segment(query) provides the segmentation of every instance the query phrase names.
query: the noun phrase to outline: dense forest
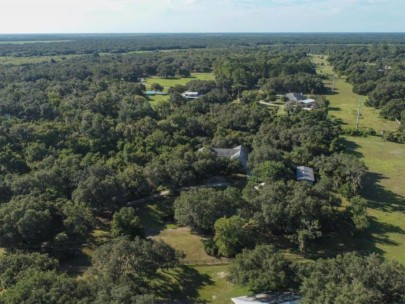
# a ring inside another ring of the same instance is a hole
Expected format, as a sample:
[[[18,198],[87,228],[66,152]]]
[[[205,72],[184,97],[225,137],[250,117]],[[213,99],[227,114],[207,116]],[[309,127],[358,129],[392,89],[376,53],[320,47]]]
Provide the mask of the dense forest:
[[[405,300],[405,268],[396,262],[384,260],[376,254],[364,256],[357,253],[346,253],[330,259],[301,264],[288,261],[279,251],[283,246],[307,258],[326,240],[342,233],[357,234],[368,228],[367,201],[360,195],[367,167],[354,156],[345,153],[341,140],[342,129],[338,120],[328,114],[327,89],[308,55],[312,47],[300,44],[315,44],[312,50],[330,47],[330,61],[338,72],[348,76],[356,91],[369,96],[368,104],[382,109],[381,116],[405,122],[403,76],[404,36],[400,34],[354,35],[188,35],[0,36],[0,56],[82,55],[39,63],[0,65],[0,244],[6,253],[0,255],[0,303],[171,303],[175,301],[157,284],[162,275],[180,267],[182,254],[164,243],[148,237],[138,209],[132,202],[169,191],[171,200],[164,202],[169,210],[168,221],[191,228],[193,233],[204,237],[204,248],[210,256],[234,258],[230,268],[232,282],[249,288],[252,292],[275,291],[300,291],[303,303],[332,303],[330,299],[339,298],[338,303],[347,303],[355,297],[354,303],[398,303]],[[65,272],[60,265],[70,265],[99,224],[108,222],[110,237],[97,247],[91,257],[91,263],[81,277]],[[190,78],[185,85],[177,84],[167,89],[168,99],[152,106],[143,79],[157,76],[165,79]],[[316,100],[317,107],[309,112],[297,104],[286,103],[285,113],[259,103],[278,100],[288,92],[303,92]],[[247,172],[238,160],[217,157],[212,148],[231,148],[245,146],[249,152]],[[295,180],[296,166],[312,166],[316,179],[315,185]],[[240,180],[227,187],[202,187],[214,176]],[[216,80],[200,80],[191,76],[196,72],[213,74]],[[187,90],[202,93],[201,98],[190,100],[180,95]],[[387,139],[404,142],[404,128]],[[160,49],[183,49],[170,52],[127,52]],[[21,44],[11,42],[29,39],[48,42]],[[394,46],[385,44],[374,46],[376,42],[399,43]],[[292,44],[288,46],[264,47],[272,44]],[[373,44],[369,46],[350,45],[361,43]],[[198,303],[198,297],[188,302]]]

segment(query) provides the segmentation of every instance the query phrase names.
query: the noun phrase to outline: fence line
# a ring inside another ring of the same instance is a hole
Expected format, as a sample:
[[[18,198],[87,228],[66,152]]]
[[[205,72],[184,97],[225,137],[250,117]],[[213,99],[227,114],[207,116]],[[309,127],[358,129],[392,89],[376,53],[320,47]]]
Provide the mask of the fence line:
[[[190,260],[182,260],[181,259],[180,264],[184,265],[193,266],[201,266],[208,265],[206,266],[221,265],[226,265],[231,263],[232,259],[224,258],[220,258],[222,259],[210,259]]]

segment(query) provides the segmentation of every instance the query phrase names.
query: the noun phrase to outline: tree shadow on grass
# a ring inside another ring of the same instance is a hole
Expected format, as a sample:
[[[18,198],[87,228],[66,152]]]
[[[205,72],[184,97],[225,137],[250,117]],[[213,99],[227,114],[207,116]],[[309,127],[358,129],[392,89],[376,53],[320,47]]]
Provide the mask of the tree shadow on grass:
[[[348,220],[344,220],[342,213],[342,218],[339,223],[335,228],[335,232],[323,237],[320,241],[315,244],[311,251],[305,257],[312,258],[334,257],[338,254],[342,254],[346,252],[355,251],[364,254],[375,253],[382,254],[386,253],[381,249],[381,245],[388,246],[399,246],[401,244],[391,239],[389,234],[405,234],[405,230],[398,226],[388,223],[379,221],[377,218],[369,216],[369,227],[365,230],[361,232],[355,231],[353,223]]]
[[[348,139],[349,138],[343,138],[343,137],[339,139],[339,144],[345,147],[345,152],[358,158],[363,158],[364,156],[362,153],[358,151],[358,150],[361,146],[355,142]]]
[[[146,202],[137,206],[137,213],[140,218],[141,223],[144,228],[146,236],[151,236],[158,235],[161,231],[165,229],[167,224],[173,222],[173,206],[174,198],[170,197],[161,197],[163,198],[158,198],[151,202]]]
[[[375,217],[370,217],[370,225],[367,231],[365,232],[374,244],[379,244],[393,246],[397,246],[401,244],[389,238],[389,234],[394,233],[401,234],[405,234],[405,230],[398,226],[388,223],[378,221]]]
[[[330,96],[339,94],[339,89],[335,88],[334,88],[333,92],[330,88],[327,89],[329,90],[322,95],[329,96]]]
[[[368,200],[368,207],[374,209],[386,212],[405,212],[405,198],[402,196],[387,189],[381,185],[381,181],[387,178],[383,175],[378,173],[372,172],[367,172],[363,180],[364,187],[362,191],[362,196]]]
[[[200,296],[198,291],[201,287],[214,284],[208,274],[201,274],[195,269],[181,264],[175,271],[162,272],[154,283],[153,288],[154,291],[160,298],[169,299],[175,303],[189,304],[196,303],[207,303],[206,301],[199,299]]]

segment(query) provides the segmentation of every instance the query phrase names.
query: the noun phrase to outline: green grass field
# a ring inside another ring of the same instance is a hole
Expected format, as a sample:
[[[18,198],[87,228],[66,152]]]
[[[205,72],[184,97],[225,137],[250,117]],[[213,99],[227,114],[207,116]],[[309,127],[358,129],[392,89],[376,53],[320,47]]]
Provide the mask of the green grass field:
[[[231,283],[227,280],[228,270],[228,265],[221,265],[219,266],[198,266],[194,267],[200,275],[207,277],[209,284],[202,285],[198,290],[201,299],[207,301],[207,303],[220,304],[229,304],[233,303],[230,298],[242,296],[248,294],[248,289],[236,286]]]
[[[369,137],[365,138],[355,137],[346,137],[346,143],[350,152],[357,156],[364,161],[369,170],[365,178],[365,186],[361,194],[369,200],[369,207],[368,212],[371,218],[371,222],[369,240],[363,240],[366,247],[370,247],[371,250],[379,252],[389,258],[398,260],[405,265],[405,159],[405,145],[387,142],[378,137]]]
[[[192,73],[191,77],[187,78],[174,78],[164,79],[166,78],[153,77],[147,78],[145,83],[148,90],[153,83],[158,83],[164,87],[164,91],[167,92],[169,88],[174,86],[177,84],[184,85],[188,82],[195,79],[204,80],[214,80],[215,78],[212,73]],[[169,95],[157,95],[149,97],[150,103],[152,107],[156,107],[160,102],[165,102],[169,99]]]
[[[197,299],[206,301],[202,303],[209,303],[220,304],[227,303],[231,304],[231,297],[241,296],[247,293],[247,290],[234,285],[227,280],[228,265],[216,265],[214,266],[182,266],[178,268],[162,274],[161,279],[156,281],[155,290],[164,297],[169,296],[174,299],[178,299],[182,303],[195,303]],[[188,260],[213,260],[214,258],[206,254],[204,250],[201,237],[191,233],[190,228],[171,228],[175,226],[166,220],[170,218],[170,208],[172,201],[169,198],[152,202],[139,206],[138,213],[142,223],[148,236],[156,240],[162,240],[177,250],[181,251],[185,254],[184,258]]]
[[[21,64],[33,64],[37,63],[48,62],[52,59],[56,61],[60,61],[79,56],[82,56],[80,55],[64,55],[62,56],[43,56],[23,57],[16,57],[4,56],[0,56],[0,64],[23,65]]]
[[[160,232],[155,238],[163,241],[171,246],[177,250],[180,250],[184,252],[186,260],[199,260],[214,259],[214,258],[206,254],[204,250],[202,242],[203,238],[191,233],[190,228],[182,227],[181,228],[171,229],[166,229]]]
[[[211,73],[193,73],[192,72],[191,77],[185,78],[170,78],[166,79],[166,78],[155,77],[151,77],[146,79],[146,85],[150,85],[154,83],[158,83],[164,87],[166,88],[175,86],[177,84],[184,85],[188,82],[192,80],[198,79],[199,80],[214,80],[215,78],[213,74]]]
[[[44,43],[52,43],[71,42],[71,40],[28,40],[24,41],[25,40],[21,41],[0,41],[0,44],[27,44]]]
[[[169,99],[169,95],[157,95],[153,96],[150,96],[149,99],[150,103],[152,107],[153,108],[154,108],[158,105],[163,102],[167,102]]]
[[[405,145],[388,142],[384,142],[381,137],[370,136],[365,138],[359,137],[345,137],[343,143],[347,147],[347,151],[364,161],[369,170],[365,178],[364,188],[361,194],[370,201],[368,211],[371,221],[371,225],[367,232],[353,237],[344,236],[339,240],[333,240],[328,246],[332,250],[349,250],[354,249],[378,252],[391,259],[396,259],[405,265]],[[341,119],[345,127],[355,127],[356,112],[359,98],[362,103],[362,118],[359,123],[361,128],[373,128],[378,132],[384,130],[398,130],[398,125],[394,122],[380,118],[378,110],[364,106],[365,96],[360,96],[353,93],[351,85],[342,78],[336,78],[336,93],[327,96],[330,101],[331,114]],[[318,71],[322,74],[333,75],[332,68],[326,60],[326,56],[313,55],[312,60],[318,64]],[[332,76],[324,82],[329,88],[332,84]]]
[[[368,128],[372,128],[379,132],[383,130],[393,131],[398,129],[398,125],[396,122],[387,120],[379,117],[379,110],[365,106],[364,103],[368,97],[359,95],[352,92],[352,85],[346,82],[345,77],[339,77],[333,70],[327,60],[327,56],[316,55],[312,55],[313,62],[317,64],[317,68],[318,74],[329,75],[328,79],[324,82],[327,87],[331,89],[333,82],[333,75],[335,75],[335,94],[326,94],[327,99],[330,101],[330,114],[333,115],[342,120],[344,128],[355,128],[359,101],[361,104],[361,113],[359,126],[361,129]]]
[[[197,289],[198,298],[210,303],[219,304],[227,303],[232,304],[231,298],[244,295],[248,293],[248,289],[236,286],[227,280],[228,270],[229,265],[216,265],[214,266],[189,266],[188,268],[197,270],[193,278],[194,285]],[[213,260],[215,259],[205,253],[202,242],[203,238],[200,237],[191,233],[189,228],[177,228],[175,229],[166,229],[161,231],[159,235],[155,236],[154,239],[162,240],[174,248],[182,251],[185,255],[185,259],[191,261],[200,260]],[[200,280],[203,284],[197,284]]]

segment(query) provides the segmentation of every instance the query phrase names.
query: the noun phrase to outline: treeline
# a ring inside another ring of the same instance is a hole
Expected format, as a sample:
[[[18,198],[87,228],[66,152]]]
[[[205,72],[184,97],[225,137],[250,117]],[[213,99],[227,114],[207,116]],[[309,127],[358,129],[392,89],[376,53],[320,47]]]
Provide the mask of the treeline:
[[[317,303],[385,303],[390,304],[400,303],[405,300],[405,267],[397,262],[385,261],[380,257],[374,254],[367,256],[363,256],[353,253],[348,253],[329,259],[320,259],[312,263],[294,263],[285,258],[282,253],[277,251],[274,247],[267,245],[261,245],[252,250],[246,250],[236,258],[235,262],[230,266],[230,280],[239,285],[248,286],[251,292],[258,293],[265,291],[270,292],[280,292],[282,299],[283,294],[295,295],[294,299],[304,304]]]
[[[232,91],[234,95],[238,95],[245,90],[250,90],[259,87],[265,93],[272,91],[279,93],[296,92],[305,92],[317,94],[324,92],[325,88],[320,77],[316,76],[316,72],[315,67],[305,52],[300,50],[294,50],[287,54],[283,51],[273,52],[258,51],[246,55],[240,54],[232,58],[221,58],[214,62],[214,72],[218,85]]]
[[[0,35],[0,41],[8,42],[0,45],[0,56],[18,56],[16,57],[67,55],[74,54],[111,53],[125,53],[133,51],[176,49],[217,48],[280,45],[322,45],[363,44],[384,43],[404,44],[404,37],[403,33],[322,33],[284,34],[280,33],[230,34],[219,34],[214,34],[80,34],[24,35]],[[23,41],[36,42],[24,44]]]
[[[404,143],[405,139],[405,61],[405,47],[397,45],[380,44],[371,46],[354,47],[347,49],[333,52],[329,58],[330,62],[338,72],[347,76],[349,82],[353,84],[353,91],[359,94],[368,96],[367,105],[381,110],[380,115],[386,119],[395,120],[401,123],[398,133],[385,132],[384,136],[388,140]]]

